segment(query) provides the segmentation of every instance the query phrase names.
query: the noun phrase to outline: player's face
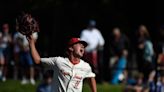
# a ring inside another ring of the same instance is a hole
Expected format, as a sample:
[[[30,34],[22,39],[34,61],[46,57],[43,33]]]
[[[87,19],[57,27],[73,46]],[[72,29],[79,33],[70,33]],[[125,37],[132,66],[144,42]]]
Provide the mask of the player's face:
[[[84,53],[84,49],[85,49],[83,44],[79,43],[75,44],[73,46],[73,55],[80,58],[82,57]]]

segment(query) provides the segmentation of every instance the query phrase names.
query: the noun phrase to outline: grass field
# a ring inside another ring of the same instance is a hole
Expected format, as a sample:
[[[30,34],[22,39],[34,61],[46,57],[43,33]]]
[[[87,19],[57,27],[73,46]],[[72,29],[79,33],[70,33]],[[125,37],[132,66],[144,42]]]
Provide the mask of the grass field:
[[[5,82],[1,82],[0,80],[0,92],[36,92],[36,88],[37,86],[40,82],[41,81],[37,81],[37,84],[34,86],[30,84],[25,85],[21,85],[20,82],[21,81],[16,80],[18,81],[14,80],[8,80]],[[97,84],[97,86],[98,92],[122,92],[122,90],[123,86],[119,85],[115,85],[103,84]],[[85,83],[83,88],[83,92],[91,92],[89,87],[88,84]]]

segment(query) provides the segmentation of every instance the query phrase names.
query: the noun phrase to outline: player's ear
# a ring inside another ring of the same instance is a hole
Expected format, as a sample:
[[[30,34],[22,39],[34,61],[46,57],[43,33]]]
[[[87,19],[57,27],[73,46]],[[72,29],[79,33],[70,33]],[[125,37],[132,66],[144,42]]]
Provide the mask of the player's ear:
[[[68,51],[73,51],[73,49],[71,45],[68,49],[70,50]]]

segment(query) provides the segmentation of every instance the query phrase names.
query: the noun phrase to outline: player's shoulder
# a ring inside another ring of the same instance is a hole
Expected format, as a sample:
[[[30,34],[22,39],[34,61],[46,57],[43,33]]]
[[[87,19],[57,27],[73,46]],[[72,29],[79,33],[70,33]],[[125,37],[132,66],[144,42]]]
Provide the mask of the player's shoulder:
[[[49,58],[56,59],[65,59],[65,57],[59,56],[54,56],[56,57],[51,57]]]
[[[86,67],[90,67],[90,64],[83,60],[83,59],[79,59],[82,61],[80,61],[83,66]]]
[[[88,33],[90,31],[87,29],[83,29],[82,32],[84,34]]]
[[[57,61],[65,61],[69,58],[60,56],[56,56],[51,58]]]
[[[97,33],[100,33],[100,30],[97,28],[93,28],[92,30]]]

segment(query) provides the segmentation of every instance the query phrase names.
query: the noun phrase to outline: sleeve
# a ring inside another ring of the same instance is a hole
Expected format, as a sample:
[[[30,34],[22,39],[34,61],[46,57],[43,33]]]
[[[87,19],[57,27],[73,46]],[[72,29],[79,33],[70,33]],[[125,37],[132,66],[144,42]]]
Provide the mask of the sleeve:
[[[146,44],[147,44],[147,48],[146,53],[150,55],[151,56],[153,56],[154,52],[153,51],[153,45],[151,41],[147,41]]]
[[[90,65],[87,65],[87,67],[88,67],[86,72],[87,72],[85,77],[88,78],[97,76],[94,74],[96,73],[93,73],[91,68]]]
[[[32,34],[35,40],[36,39],[37,41],[38,37],[38,33],[36,32]]]
[[[100,47],[101,46],[104,46],[105,42],[105,41],[100,31],[97,29],[97,34],[99,42]]]
[[[80,35],[80,39],[86,41],[87,41],[86,34],[85,30],[83,30]]]
[[[49,65],[53,65],[51,66],[55,65],[57,58],[58,57],[52,57],[48,58],[41,58],[41,62],[46,64]]]

